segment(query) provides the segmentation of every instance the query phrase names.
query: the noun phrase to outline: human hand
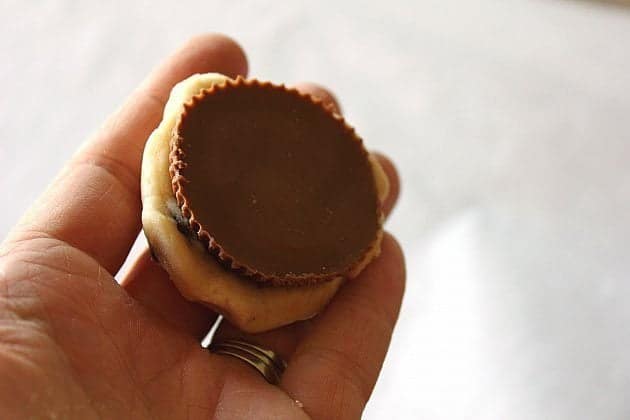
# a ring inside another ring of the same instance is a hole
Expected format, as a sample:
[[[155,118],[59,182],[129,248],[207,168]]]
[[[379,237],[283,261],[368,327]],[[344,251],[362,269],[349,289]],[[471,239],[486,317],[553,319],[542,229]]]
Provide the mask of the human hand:
[[[289,363],[279,386],[271,386],[253,369],[237,359],[208,352],[198,344],[217,315],[203,306],[184,300],[145,249],[119,286],[113,276],[123,263],[141,227],[140,170],[144,142],[161,119],[163,107],[172,85],[192,74],[214,71],[233,77],[247,73],[246,56],[232,40],[218,35],[206,35],[193,38],[149,75],[126,102],[78,152],[0,246],[0,418],[113,419],[207,418],[244,419],[359,418],[379,373],[398,313],[404,287],[404,264],[400,248],[388,233],[383,239],[381,256],[371,263],[359,277],[347,283],[320,316],[266,333],[246,336],[225,324],[218,332],[224,337],[240,336],[277,352]],[[397,175],[390,162],[379,156],[392,186],[384,211],[391,210],[398,193]],[[331,94],[315,85],[303,84],[297,87],[336,105]]]

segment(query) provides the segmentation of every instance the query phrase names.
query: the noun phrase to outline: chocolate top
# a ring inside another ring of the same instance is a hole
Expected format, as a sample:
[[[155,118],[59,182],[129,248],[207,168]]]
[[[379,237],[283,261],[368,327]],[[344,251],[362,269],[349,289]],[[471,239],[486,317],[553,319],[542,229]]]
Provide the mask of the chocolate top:
[[[257,279],[275,284],[301,284],[321,281],[345,274],[358,264],[375,243],[380,226],[380,207],[369,159],[361,141],[343,120],[309,97],[279,86],[239,80],[204,91],[185,107],[172,139],[171,170],[178,202],[192,229],[212,252],[231,267]]]

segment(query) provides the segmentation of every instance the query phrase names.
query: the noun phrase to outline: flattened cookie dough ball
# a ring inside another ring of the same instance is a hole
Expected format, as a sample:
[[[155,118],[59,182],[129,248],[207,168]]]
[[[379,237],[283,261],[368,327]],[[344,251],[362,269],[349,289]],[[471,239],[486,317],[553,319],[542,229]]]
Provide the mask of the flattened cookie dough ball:
[[[194,75],[176,85],[166,106],[162,122],[148,140],[143,158],[142,175],[143,228],[154,253],[184,297],[215,309],[244,331],[255,332],[267,330],[314,316],[327,304],[344,280],[355,276],[379,253],[383,219],[381,204],[387,193],[387,180],[377,161],[370,156],[352,128],[319,101],[282,86],[241,79],[231,80],[219,74]]]

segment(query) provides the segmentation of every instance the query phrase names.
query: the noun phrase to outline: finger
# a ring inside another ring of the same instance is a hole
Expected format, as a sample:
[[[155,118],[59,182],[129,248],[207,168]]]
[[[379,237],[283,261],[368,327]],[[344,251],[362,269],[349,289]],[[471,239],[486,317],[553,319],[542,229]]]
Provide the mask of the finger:
[[[327,314],[327,321],[322,321],[324,314],[313,319],[294,323],[285,327],[262,333],[254,334],[244,333],[226,321],[222,323],[215,336],[215,341],[219,342],[228,339],[240,339],[274,351],[286,360],[290,360],[290,364],[293,368],[296,351],[302,347],[305,342],[313,340],[313,335],[317,329],[329,328],[333,318]],[[326,312],[331,311],[333,307],[339,306],[338,300],[348,299],[343,297],[347,288],[365,286],[365,293],[372,296],[379,296],[382,287],[387,289],[390,282],[393,289],[391,293],[395,296],[389,306],[396,307],[400,304],[395,297],[403,293],[399,287],[404,287],[404,272],[402,276],[402,284],[396,282],[395,273],[391,273],[386,276],[382,273],[398,270],[402,267],[400,260],[396,259],[391,262],[383,261],[391,258],[390,254],[399,257],[398,249],[391,237],[386,236],[383,241],[383,253],[359,277],[343,288],[333,300]],[[353,328],[352,323],[357,321],[354,317],[343,321],[348,323],[347,328]],[[339,347],[337,343],[332,343],[333,348]],[[351,286],[356,282],[359,286]],[[390,275],[394,280],[390,281]],[[380,366],[382,361],[376,364]],[[355,305],[360,304],[359,300]],[[324,328],[320,325],[324,323]]]
[[[154,70],[118,111],[112,115],[97,134],[80,149],[49,188],[22,220],[14,231],[9,240],[19,240],[35,236],[54,237],[80,249],[92,256],[112,274],[119,269],[140,228],[140,209],[139,178],[142,153],[145,141],[160,120],[165,102],[173,85],[191,74],[212,71],[220,72],[232,77],[247,72],[247,63],[244,53],[234,41],[222,35],[203,35],[192,39]]]
[[[302,402],[307,413],[314,418],[360,418],[363,409],[371,393],[381,368],[398,315],[404,289],[405,273],[402,251],[392,236],[386,235],[383,241],[382,255],[376,260],[356,279],[346,285],[318,318],[313,321],[310,332],[299,344],[289,362],[281,384],[290,396]]]
[[[383,202],[383,211],[386,217],[388,217],[395,205],[398,199],[400,191],[400,180],[396,168],[391,160],[382,154],[373,152],[373,154],[377,159],[387,176],[389,183],[389,191],[387,196]]]
[[[297,84],[296,83],[295,88],[302,93],[309,94],[316,98],[321,100],[325,106],[329,107],[335,112],[339,114],[342,113],[340,105],[338,101],[334,95],[329,90],[322,86],[314,83],[308,82],[301,82]]]

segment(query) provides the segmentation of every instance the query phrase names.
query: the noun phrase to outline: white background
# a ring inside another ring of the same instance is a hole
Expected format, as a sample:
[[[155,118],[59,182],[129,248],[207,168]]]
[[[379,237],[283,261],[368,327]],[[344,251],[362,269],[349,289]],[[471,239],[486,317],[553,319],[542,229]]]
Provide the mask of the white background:
[[[382,375],[364,417],[368,419],[622,419],[630,417],[630,59],[630,9],[564,0],[387,1],[383,2],[303,1],[286,2],[154,1],[141,2],[3,1],[0,7],[0,153],[1,237],[76,149],[158,61],[194,33],[222,31],[235,37],[248,51],[252,76],[279,82],[317,81],[336,91],[348,118],[371,148],[386,152],[399,164],[404,192],[388,226],[402,241],[408,260],[408,288],[399,324]]]

